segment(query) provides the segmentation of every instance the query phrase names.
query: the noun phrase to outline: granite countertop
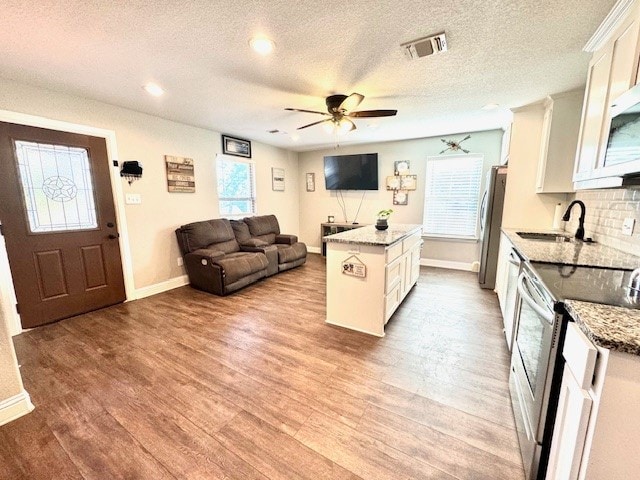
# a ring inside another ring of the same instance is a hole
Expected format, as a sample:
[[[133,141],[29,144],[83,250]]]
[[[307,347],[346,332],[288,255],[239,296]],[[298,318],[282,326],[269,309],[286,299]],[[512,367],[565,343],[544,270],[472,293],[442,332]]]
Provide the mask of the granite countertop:
[[[565,300],[565,305],[568,311],[585,335],[595,344],[604,348],[636,355],[640,355],[640,310],[599,304],[574,300]]]
[[[372,245],[389,246],[399,241],[409,235],[421,231],[423,225],[409,224],[389,224],[389,228],[383,231],[379,231],[372,225],[362,227],[323,237],[323,242],[350,243],[366,245]]]
[[[631,270],[640,267],[640,257],[622,252],[613,248],[597,243],[573,242],[554,242],[526,239],[521,238],[514,229],[502,229],[521,255],[525,256],[525,260],[563,265],[572,265],[626,269]],[[559,235],[569,235],[564,232],[540,232],[535,233],[555,233]]]

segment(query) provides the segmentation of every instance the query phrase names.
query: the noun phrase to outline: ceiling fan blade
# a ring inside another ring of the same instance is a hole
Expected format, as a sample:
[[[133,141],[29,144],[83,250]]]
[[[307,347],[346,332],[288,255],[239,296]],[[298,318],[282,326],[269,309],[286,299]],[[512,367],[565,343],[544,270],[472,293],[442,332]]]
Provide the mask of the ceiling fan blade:
[[[345,131],[352,131],[356,129],[357,128],[354,122],[347,118],[343,117],[341,121],[342,122],[347,122],[350,124],[350,128],[347,130]]]
[[[314,111],[302,109],[289,108],[285,108],[285,110],[290,111],[301,112],[308,113],[319,114],[323,115],[328,116],[329,114],[325,112]]]
[[[357,107],[361,103],[365,96],[357,93],[353,93],[344,99],[338,108],[338,110],[349,111]]]
[[[351,112],[346,115],[356,118],[358,117],[362,118],[363,117],[383,117],[394,116],[397,114],[397,110],[370,110],[366,111],[361,111]]]
[[[326,122],[333,121],[332,117],[331,119],[328,119],[322,120],[308,124],[298,128],[296,129],[299,130],[304,129],[318,124]]]

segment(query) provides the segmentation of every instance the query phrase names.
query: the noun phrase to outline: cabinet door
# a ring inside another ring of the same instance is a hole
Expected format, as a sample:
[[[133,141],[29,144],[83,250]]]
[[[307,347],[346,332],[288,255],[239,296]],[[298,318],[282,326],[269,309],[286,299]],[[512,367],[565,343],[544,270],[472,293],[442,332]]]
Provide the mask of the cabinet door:
[[[574,480],[578,477],[592,402],[587,392],[581,388],[566,365],[563,374],[563,378],[550,455],[546,479],[551,480]]]
[[[508,267],[509,263],[508,260],[512,247],[511,243],[503,232],[502,234],[501,232],[497,265],[496,280],[495,288],[498,298],[503,317],[505,313],[505,304],[507,287]]]
[[[609,75],[613,52],[611,48],[606,48],[595,55],[589,66],[580,132],[580,136],[578,142],[576,164],[573,180],[578,181],[588,179],[596,166],[598,152],[601,138],[602,124],[606,106],[609,82]]]

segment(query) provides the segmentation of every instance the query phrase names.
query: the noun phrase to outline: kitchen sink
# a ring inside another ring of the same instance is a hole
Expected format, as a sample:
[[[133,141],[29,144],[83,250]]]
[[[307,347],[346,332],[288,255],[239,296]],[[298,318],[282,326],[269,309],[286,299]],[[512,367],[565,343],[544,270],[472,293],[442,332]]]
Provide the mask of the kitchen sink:
[[[534,240],[550,242],[557,242],[561,243],[566,242],[570,242],[574,240],[573,238],[565,235],[550,233],[524,232],[516,232],[518,236],[524,239],[530,240]]]

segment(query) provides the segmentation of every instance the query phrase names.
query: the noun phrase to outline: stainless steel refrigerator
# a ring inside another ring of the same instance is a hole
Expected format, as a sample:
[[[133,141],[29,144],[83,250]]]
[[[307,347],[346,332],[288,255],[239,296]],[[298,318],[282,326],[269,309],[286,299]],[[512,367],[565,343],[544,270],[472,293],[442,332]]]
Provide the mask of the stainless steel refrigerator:
[[[480,212],[480,233],[481,251],[479,275],[479,283],[481,288],[494,289],[495,285],[502,216],[507,178],[507,166],[493,166],[487,174],[484,193],[482,198]]]

